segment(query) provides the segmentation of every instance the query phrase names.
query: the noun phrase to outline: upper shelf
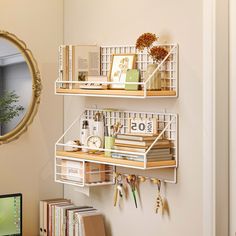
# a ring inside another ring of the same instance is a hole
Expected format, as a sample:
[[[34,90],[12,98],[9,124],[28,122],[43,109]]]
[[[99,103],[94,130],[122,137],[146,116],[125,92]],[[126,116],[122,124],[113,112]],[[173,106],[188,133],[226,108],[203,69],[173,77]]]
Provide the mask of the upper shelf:
[[[101,46],[100,62],[101,64],[101,75],[109,77],[110,69],[112,62],[112,58],[113,54],[137,54],[136,68],[139,69],[141,76],[141,82],[122,82],[100,81],[81,81],[69,80],[65,81],[58,78],[55,83],[55,93],[61,95],[91,96],[100,97],[104,97],[135,98],[146,98],[169,97],[175,98],[178,97],[178,44],[158,44],[158,45],[167,49],[168,54],[163,61],[160,62],[155,70],[147,76],[145,78],[145,73],[149,64],[154,62],[148,54],[146,50],[140,52],[136,49],[134,45],[117,46]],[[141,90],[110,89],[106,89],[111,85],[122,85],[124,86],[128,84],[131,85],[139,85],[140,89]],[[159,78],[161,82],[161,90],[149,90],[150,86]],[[81,86],[86,84],[99,84],[103,85],[101,89],[94,89],[90,88],[82,89]]]

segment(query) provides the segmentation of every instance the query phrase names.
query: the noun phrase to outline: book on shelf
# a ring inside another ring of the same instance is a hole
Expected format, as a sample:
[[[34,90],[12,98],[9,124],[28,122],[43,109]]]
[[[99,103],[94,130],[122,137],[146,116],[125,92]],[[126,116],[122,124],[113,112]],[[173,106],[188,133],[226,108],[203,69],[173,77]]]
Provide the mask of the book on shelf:
[[[112,158],[123,159],[127,160],[138,161],[143,162],[144,160],[144,156],[140,155],[130,154],[117,153],[113,153],[111,154]],[[158,161],[171,160],[173,159],[173,155],[171,154],[167,154],[163,155],[162,154],[158,155],[147,155],[147,161]]]
[[[60,45],[59,48],[59,81],[87,81],[89,76],[100,76],[100,47],[96,45]],[[76,88],[80,88],[80,85],[77,83],[62,83],[61,88],[65,88],[69,89]]]
[[[130,146],[129,147],[125,146],[115,146],[113,147],[115,150],[124,151],[131,152],[144,153],[149,149],[147,148],[138,148]],[[167,148],[159,148],[153,147],[149,152],[149,153],[164,154],[168,154],[170,153],[170,149],[169,147]]]
[[[59,48],[59,81],[68,81],[69,79],[69,46],[67,45],[60,45]],[[69,84],[65,83],[62,83],[60,87],[63,88],[69,88]]]
[[[135,134],[137,135],[131,134],[118,134],[117,137],[117,139],[134,140],[132,141],[151,141],[149,140],[154,141],[158,136],[158,134],[152,135],[154,134],[150,135],[152,134],[146,135],[139,135]]]
[[[66,203],[70,202],[70,201],[66,199],[59,198],[57,199],[53,199],[41,200],[39,204],[40,216],[40,224],[39,235],[43,235],[45,236],[49,235],[50,225],[49,220],[48,222],[49,216],[50,215],[51,215],[49,206],[52,204],[56,204],[62,202],[66,202]]]
[[[129,140],[121,139],[115,139],[115,145],[120,146],[125,146],[129,147],[127,146],[140,147],[147,148],[153,144],[153,142],[152,140],[142,141]],[[154,145],[156,147],[164,148],[169,147],[170,147],[170,141],[165,139],[160,139],[162,140],[158,140]]]
[[[40,235],[49,236],[101,236],[105,236],[105,230],[103,216],[98,211],[98,210],[90,206],[77,206],[73,204],[70,200],[66,199],[50,199],[40,201],[40,226],[43,230],[40,229]],[[90,229],[92,225],[92,229]]]

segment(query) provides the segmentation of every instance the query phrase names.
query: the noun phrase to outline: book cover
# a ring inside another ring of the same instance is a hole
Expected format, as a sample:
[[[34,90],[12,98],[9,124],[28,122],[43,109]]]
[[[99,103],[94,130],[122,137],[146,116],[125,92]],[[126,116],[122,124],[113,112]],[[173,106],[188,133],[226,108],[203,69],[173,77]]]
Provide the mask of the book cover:
[[[135,69],[128,69],[126,73],[126,82],[139,82],[140,80],[140,75],[139,70]],[[125,84],[125,90],[138,90],[139,86],[138,84]]]

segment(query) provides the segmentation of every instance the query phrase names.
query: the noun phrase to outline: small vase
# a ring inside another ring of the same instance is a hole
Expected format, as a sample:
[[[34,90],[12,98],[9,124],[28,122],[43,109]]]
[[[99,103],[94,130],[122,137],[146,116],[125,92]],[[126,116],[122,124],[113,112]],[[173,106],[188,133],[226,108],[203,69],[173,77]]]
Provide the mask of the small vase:
[[[150,79],[148,83],[147,84],[147,90],[161,90],[161,72],[159,71],[157,71]],[[144,81],[146,81],[149,77],[155,70],[157,68],[158,64],[148,64],[147,66],[147,70],[144,76]]]

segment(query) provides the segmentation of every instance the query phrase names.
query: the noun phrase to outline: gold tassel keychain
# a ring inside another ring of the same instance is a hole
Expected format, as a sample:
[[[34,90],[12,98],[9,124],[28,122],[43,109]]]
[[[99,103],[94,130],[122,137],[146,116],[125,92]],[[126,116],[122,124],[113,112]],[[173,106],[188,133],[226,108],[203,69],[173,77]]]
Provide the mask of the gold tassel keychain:
[[[156,183],[158,187],[158,191],[156,201],[156,213],[157,215],[160,209],[163,214],[164,207],[163,198],[162,200],[161,193],[161,181],[156,179],[154,181],[155,185]]]

